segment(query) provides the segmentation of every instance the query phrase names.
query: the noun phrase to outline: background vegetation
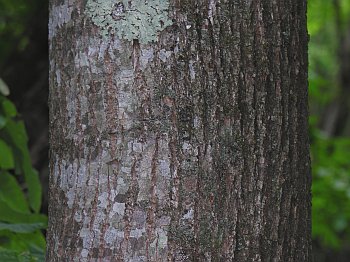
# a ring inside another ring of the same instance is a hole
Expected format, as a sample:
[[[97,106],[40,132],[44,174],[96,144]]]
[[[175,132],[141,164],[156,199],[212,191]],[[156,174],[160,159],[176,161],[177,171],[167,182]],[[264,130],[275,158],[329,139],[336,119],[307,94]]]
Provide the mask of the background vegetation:
[[[43,261],[45,246],[43,230],[46,224],[48,165],[48,124],[47,101],[48,82],[47,43],[47,0],[0,0],[0,76],[10,88],[11,94],[7,96],[8,91],[5,84],[0,81],[0,261]],[[310,133],[312,156],[313,178],[313,229],[315,261],[348,261],[350,254],[350,108],[350,0],[309,0],[308,23],[310,37],[309,54]],[[28,129],[28,140],[24,126]]]
[[[308,19],[308,28],[310,36],[309,51],[309,83],[310,105],[310,130],[312,157],[313,179],[313,198],[312,215],[315,261],[348,261],[350,254],[350,168],[350,63],[350,0],[309,0]]]

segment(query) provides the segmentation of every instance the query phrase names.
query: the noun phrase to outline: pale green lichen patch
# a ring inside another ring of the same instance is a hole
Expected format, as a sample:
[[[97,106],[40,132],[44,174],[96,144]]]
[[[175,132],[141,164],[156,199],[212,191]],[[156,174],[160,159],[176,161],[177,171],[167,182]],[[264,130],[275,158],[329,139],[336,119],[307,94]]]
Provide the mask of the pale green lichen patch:
[[[131,41],[137,38],[141,44],[146,44],[157,40],[158,35],[163,29],[172,24],[172,22],[168,17],[169,0],[132,0],[134,1],[124,0],[119,1],[111,0],[88,0],[86,7],[86,14],[92,19],[93,23],[99,27],[103,37],[107,37],[110,34],[115,34],[121,39],[123,39]]]

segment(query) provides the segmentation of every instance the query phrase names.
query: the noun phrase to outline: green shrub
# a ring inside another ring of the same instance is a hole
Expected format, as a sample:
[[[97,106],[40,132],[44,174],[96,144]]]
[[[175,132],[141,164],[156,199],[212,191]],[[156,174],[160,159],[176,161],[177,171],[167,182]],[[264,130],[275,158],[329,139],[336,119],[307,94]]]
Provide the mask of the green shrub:
[[[1,94],[6,93],[6,85],[2,82],[0,98],[0,261],[9,262],[14,261],[44,261],[45,243],[45,239],[41,230],[46,228],[47,221],[47,217],[40,213],[42,190],[37,171],[32,166],[27,144],[28,140],[24,124],[20,119],[13,103]]]

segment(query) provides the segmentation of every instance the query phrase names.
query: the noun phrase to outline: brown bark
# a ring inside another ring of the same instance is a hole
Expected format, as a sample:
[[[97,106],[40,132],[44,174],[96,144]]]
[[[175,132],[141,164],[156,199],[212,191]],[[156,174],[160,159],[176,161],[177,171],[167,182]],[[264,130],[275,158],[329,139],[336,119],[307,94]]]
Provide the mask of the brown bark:
[[[172,22],[165,28],[156,31],[156,41],[144,38],[141,33],[131,42],[127,33],[121,34],[122,27],[103,29],[95,14],[86,14],[92,1],[64,1],[52,0],[50,7],[50,128],[51,132],[50,197],[47,261],[311,261],[310,186],[311,182],[308,138],[306,1],[231,0],[188,1],[170,0],[168,14]],[[128,8],[119,2],[111,16],[117,24]]]

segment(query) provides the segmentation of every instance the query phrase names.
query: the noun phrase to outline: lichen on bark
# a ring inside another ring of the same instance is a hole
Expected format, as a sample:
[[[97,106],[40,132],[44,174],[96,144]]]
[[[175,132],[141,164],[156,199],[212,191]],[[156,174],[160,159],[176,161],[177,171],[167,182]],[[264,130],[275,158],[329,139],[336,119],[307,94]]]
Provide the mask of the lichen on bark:
[[[150,0],[146,1],[142,0],[136,0],[132,1],[124,0],[120,1],[110,0],[87,0],[86,13],[99,28],[103,37],[107,37],[111,34],[116,34],[121,39],[125,39],[129,41],[136,39],[138,39],[140,43],[145,44],[156,41],[159,33],[173,22],[168,17],[169,0]]]

